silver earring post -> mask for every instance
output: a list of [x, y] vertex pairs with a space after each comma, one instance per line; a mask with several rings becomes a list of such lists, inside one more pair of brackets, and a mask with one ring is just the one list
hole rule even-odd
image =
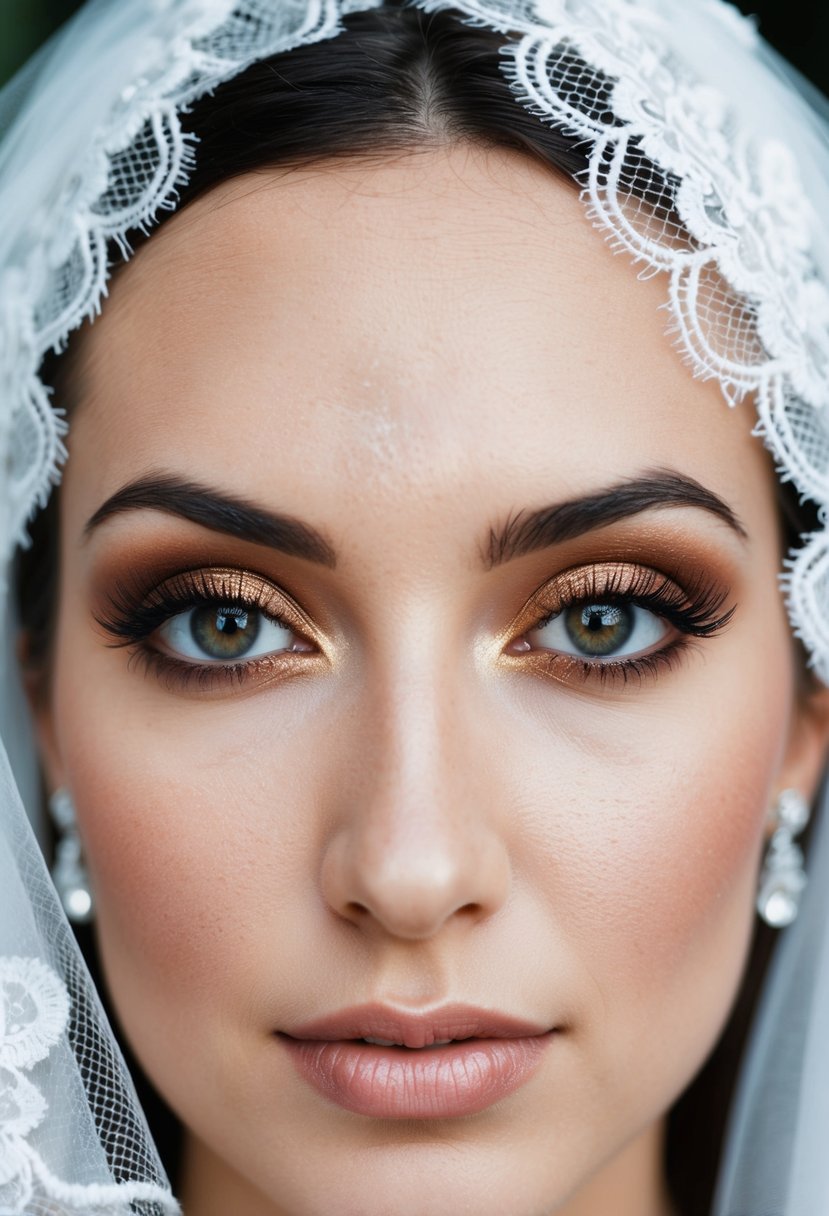
[[94, 902], [82, 856], [81, 842], [77, 830], [74, 804], [68, 790], [60, 788], [49, 797], [49, 808], [52, 819], [58, 831], [58, 838], [51, 872], [55, 886], [68, 919], [76, 924], [87, 924], [92, 920], [94, 912]]
[[809, 805], [798, 791], [789, 788], [780, 794], [775, 807], [776, 825], [767, 849], [761, 874], [757, 900], [757, 910], [762, 919], [773, 928], [782, 928], [792, 923], [797, 917], [801, 895], [807, 883], [802, 850], [793, 840], [807, 825], [810, 815]]

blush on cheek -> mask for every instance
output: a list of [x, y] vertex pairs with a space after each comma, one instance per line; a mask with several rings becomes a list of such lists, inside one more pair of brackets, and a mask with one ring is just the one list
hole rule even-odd
[[652, 879], [641, 892], [640, 929], [648, 935], [650, 960], [675, 970], [680, 960], [697, 956], [701, 965], [713, 969], [717, 939], [727, 940], [738, 956], [744, 951], [753, 915], [753, 891], [766, 816], [770, 775], [757, 763], [752, 780], [728, 781], [729, 759], [733, 766], [734, 754], [721, 755], [713, 748], [701, 753], [705, 761], [663, 787], [660, 831], [640, 838], [642, 865]]
[[[172, 980], [197, 994], [207, 979], [203, 955], [208, 942], [215, 962], [221, 950], [227, 895], [226, 889], [232, 858], [227, 847], [223, 850], [228, 869], [218, 867], [216, 844], [207, 832], [192, 832], [183, 837], [172, 821], [169, 808], [181, 805], [178, 790], [154, 784], [151, 789], [132, 783], [127, 795], [121, 781], [109, 780], [99, 772], [91, 785], [78, 784], [79, 817], [96, 897], [98, 934], [103, 954], [122, 978], [135, 971], [151, 983], [157, 980], [162, 987]], [[119, 987], [109, 977], [116, 994]], [[185, 806], [192, 807], [192, 794]]]
[[636, 1048], [642, 1025], [648, 1028], [652, 1051], [643, 1063], [642, 1088], [667, 1084], [678, 1094], [711, 1051], [729, 1015], [743, 972], [755, 921], [754, 896], [769, 799], [783, 726], [769, 714], [765, 721], [747, 725], [756, 727], [707, 739], [680, 774], [661, 784], [659, 816], [646, 816], [652, 828], [639, 827], [635, 856], [606, 869], [614, 876], [611, 890], [601, 896], [608, 968], [613, 967], [613, 1004], [606, 1033], [616, 1049], [606, 1060], [610, 1072]]
[[[265, 745], [238, 709], [233, 718], [239, 730], [209, 729], [196, 712], [194, 726], [182, 713], [180, 726], [172, 736], [136, 722], [130, 730], [120, 723], [110, 727], [102, 712], [94, 750], [70, 716], [64, 730], [64, 750], [71, 763], [68, 776], [76, 801], [80, 828], [97, 903], [96, 926], [101, 954], [114, 1003], [132, 1039], [130, 1021], [137, 1023], [134, 1044], [140, 1056], [163, 1025], [169, 1043], [192, 1048], [193, 1016], [199, 1016], [207, 1033], [217, 1033], [224, 1019], [247, 1018], [246, 996], [262, 981], [262, 938], [272, 952], [267, 961], [271, 969], [281, 944], [263, 930], [263, 922], [284, 923], [279, 904], [292, 896], [301, 902], [311, 885], [306, 842], [298, 836], [312, 820], [308, 814], [283, 814], [284, 806], [299, 807], [303, 798], [314, 800], [307, 781], [271, 737]], [[238, 754], [237, 736], [252, 742], [250, 754]]]
[[[664, 786], [658, 830], [639, 834], [635, 849], [603, 859], [603, 882], [582, 875], [591, 890], [590, 908], [585, 899], [581, 923], [567, 922], [580, 961], [588, 967], [592, 988], [601, 992], [582, 1024], [585, 1066], [609, 1105], [617, 1101], [627, 1123], [643, 1125], [672, 1104], [709, 1056], [729, 1016], [745, 965], [754, 920], [753, 897], [762, 821], [762, 781], [752, 792], [743, 788], [737, 801], [722, 798], [722, 787], [702, 772], [692, 798], [686, 783]], [[630, 1060], [637, 1060], [635, 1092], [630, 1087]], [[642, 825], [642, 804], [629, 809]]]
[[[632, 712], [612, 718], [612, 729], [594, 730], [603, 754], [578, 762], [557, 756], [553, 775], [567, 796], [556, 795], [551, 811], [555, 818], [547, 840], [551, 908], [567, 910], [562, 929], [602, 996], [594, 1028], [595, 1066], [620, 1079], [619, 1063], [641, 1054], [642, 1027], [654, 1044], [647, 1063], [656, 1095], [659, 1066], [671, 1073], [678, 1093], [712, 1048], [728, 1015], [742, 974], [755, 921], [754, 896], [766, 821], [786, 741], [789, 711], [783, 665], [778, 676], [767, 668], [762, 688], [718, 676], [715, 688], [710, 669], [701, 671], [699, 688], [690, 696], [688, 680], [667, 710], [661, 696], [659, 713]], [[536, 778], [538, 800], [543, 798], [541, 775]]]
[[[85, 847], [95, 866], [91, 871], [97, 901], [96, 938], [113, 1005], [136, 1057], [168, 1103], [189, 1126], [200, 1103], [206, 1107], [228, 1098], [220, 1087], [225, 1074], [250, 1082], [248, 1071], [231, 1063], [249, 1012], [244, 997], [255, 989], [250, 947], [251, 925], [243, 922], [239, 911], [253, 907], [239, 887], [246, 868], [226, 830], [226, 821], [200, 805], [204, 796], [194, 782], [165, 784], [145, 778], [143, 788], [136, 779], [128, 784], [128, 800], [118, 778], [98, 772], [88, 785], [78, 784], [79, 804], [83, 806]], [[208, 1062], [223, 1060], [227, 1068], [218, 1070]]]
[[[217, 814], [216, 796], [196, 767], [178, 761], [178, 772], [148, 731], [140, 738], [138, 732], [108, 727], [103, 714], [94, 749], [67, 724], [64, 745], [83, 844], [96, 899], [96, 928], [111, 988], [118, 1004], [123, 984], [147, 986], [148, 992], [130, 994], [146, 1007], [154, 991], [168, 995], [174, 989], [190, 992], [195, 1000], [208, 989], [211, 975], [221, 966], [234, 878], [240, 872], [232, 833], [228, 833], [226, 820]], [[205, 953], [211, 954], [211, 966], [205, 967]], [[137, 743], [128, 747], [130, 733]]]

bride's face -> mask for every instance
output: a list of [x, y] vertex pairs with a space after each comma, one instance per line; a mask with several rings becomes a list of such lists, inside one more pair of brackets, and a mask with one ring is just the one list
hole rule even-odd
[[[592, 232], [574, 190], [519, 155], [456, 147], [362, 168], [357, 163], [243, 179], [212, 193], [170, 221], [123, 272], [79, 352], [70, 458], [62, 492], [61, 583], [49, 708], [42, 724], [51, 780], [72, 790], [96, 897], [98, 938], [113, 999], [141, 1062], [191, 1132], [200, 1178], [237, 1188], [230, 1211], [349, 1216], [538, 1216], [590, 1195], [655, 1137], [658, 1120], [702, 1063], [727, 1017], [752, 933], [754, 888], [771, 804], [786, 785], [812, 792], [821, 750], [809, 709], [796, 701], [796, 657], [777, 584], [782, 554], [769, 459], [752, 436], [750, 407], [728, 411], [716, 384], [695, 382], [665, 338], [664, 282], [644, 282]], [[473, 1034], [491, 1042], [422, 1049], [418, 1043]], [[410, 1042], [406, 1048], [316, 1042], [364, 1037]]]

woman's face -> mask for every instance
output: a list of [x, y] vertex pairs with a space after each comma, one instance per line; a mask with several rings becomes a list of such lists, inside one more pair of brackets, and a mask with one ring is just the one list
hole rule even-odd
[[[62, 508], [60, 609], [43, 737], [52, 781], [72, 790], [97, 903], [97, 930], [111, 995], [140, 1061], [189, 1130], [188, 1212], [313, 1216], [540, 1216], [552, 1212], [659, 1211], [659, 1120], [708, 1055], [730, 1010], [752, 930], [754, 889], [771, 804], [782, 787], [813, 788], [821, 750], [794, 693], [795, 657], [776, 579], [782, 562], [769, 459], [751, 433], [750, 409], [727, 410], [716, 384], [695, 382], [665, 338], [664, 281], [643, 282], [590, 228], [574, 189], [517, 154], [453, 147], [365, 166], [355, 162], [242, 179], [213, 192], [173, 219], [118, 277], [102, 316], [83, 340]], [[358, 1045], [359, 1036], [409, 1042], [409, 1046]], [[471, 1034], [486, 1042], [421, 1046]]]

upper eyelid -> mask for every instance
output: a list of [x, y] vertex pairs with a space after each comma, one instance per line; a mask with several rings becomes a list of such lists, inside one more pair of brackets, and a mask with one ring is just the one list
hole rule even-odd
[[[205, 601], [238, 603], [260, 611], [274, 621], [292, 628], [316, 643], [320, 641], [320, 631], [288, 591], [266, 575], [236, 567], [202, 565], [172, 573], [146, 588], [131, 587], [124, 594], [107, 597], [113, 616], [121, 618], [154, 612], [153, 600], [175, 599], [176, 610], [160, 615], [147, 636], [166, 621]], [[717, 594], [722, 580], [713, 578], [694, 588], [686, 587], [664, 571], [640, 562], [612, 559], [576, 565], [551, 575], [529, 595], [513, 619], [513, 627], [522, 621], [522, 632], [561, 611], [572, 603], [598, 596], [638, 600], [659, 614], [659, 601], [664, 595], [675, 597], [672, 606], [675, 610], [681, 600], [692, 610], [700, 599], [724, 599], [727, 593]], [[636, 582], [647, 579], [649, 595], [637, 595], [643, 588]]]
[[[686, 597], [690, 603], [692, 598], [684, 588], [669, 575], [640, 563], [624, 562], [607, 562], [572, 567], [552, 576], [535, 589], [525, 602], [519, 616], [541, 601], [554, 600], [563, 607], [575, 602], [601, 596], [608, 598], [615, 596], [628, 599], [637, 599], [633, 584], [636, 578], [643, 576], [654, 579], [654, 586], [657, 592], [671, 590]], [[609, 581], [602, 581], [602, 574], [609, 571], [626, 575], [628, 581], [615, 586], [609, 585]], [[554, 613], [556, 609], [550, 607], [549, 612]], [[588, 585], [588, 579], [592, 579], [592, 585]], [[658, 594], [653, 597], [658, 600]]]
[[220, 603], [225, 602], [241, 604], [260, 612], [273, 622], [289, 627], [317, 645], [321, 644], [319, 631], [290, 594], [266, 577], [247, 571], [235, 571], [231, 568], [223, 569], [211, 569], [200, 571], [211, 579], [217, 574], [228, 574], [249, 580], [255, 588], [268, 590], [266, 596], [253, 595], [249, 598], [242, 595], [225, 594], [217, 590], [215, 595], [210, 595], [210, 602]]
[[[185, 605], [191, 601], [207, 600], [211, 602], [238, 603], [263, 609], [269, 599], [280, 605], [286, 604], [290, 610], [301, 616], [305, 615], [287, 592], [265, 577], [231, 568], [201, 568], [197, 570], [174, 575], [162, 581], [150, 594], [173, 594]], [[235, 588], [232, 584], [221, 585], [219, 579], [228, 578], [236, 582]], [[198, 578], [205, 580], [202, 586], [197, 585]]]
[[[511, 630], [523, 634], [571, 606], [592, 599], [617, 599], [640, 605], [674, 626], [681, 633], [699, 636], [713, 636], [729, 625], [736, 610], [736, 604], [724, 611], [731, 590], [722, 580], [713, 576], [695, 575], [690, 584], [685, 586], [666, 572], [643, 563], [615, 560], [572, 567], [555, 575], [544, 583], [530, 596], [514, 619]], [[611, 585], [611, 579], [619, 580]]]
[[[106, 611], [94, 614], [97, 624], [110, 634], [131, 641], [150, 636], [166, 622], [202, 603], [236, 603], [261, 612], [274, 622], [290, 627], [318, 645], [320, 640], [319, 632], [290, 594], [266, 577], [253, 572], [231, 567], [200, 567], [194, 569], [178, 571], [147, 587], [118, 585], [107, 597]], [[143, 617], [146, 628], [128, 628]]]
[[169, 620], [194, 610], [203, 604], [225, 604], [258, 611], [271, 620], [283, 624], [291, 624], [284, 609], [285, 604], [289, 605], [289, 613], [304, 616], [286, 595], [265, 581], [271, 593], [275, 593], [275, 602], [272, 611], [268, 611], [268, 599], [271, 597], [245, 596], [223, 593], [217, 589], [215, 594], [194, 594], [190, 597], [183, 594], [180, 598], [181, 610], [165, 619]]

